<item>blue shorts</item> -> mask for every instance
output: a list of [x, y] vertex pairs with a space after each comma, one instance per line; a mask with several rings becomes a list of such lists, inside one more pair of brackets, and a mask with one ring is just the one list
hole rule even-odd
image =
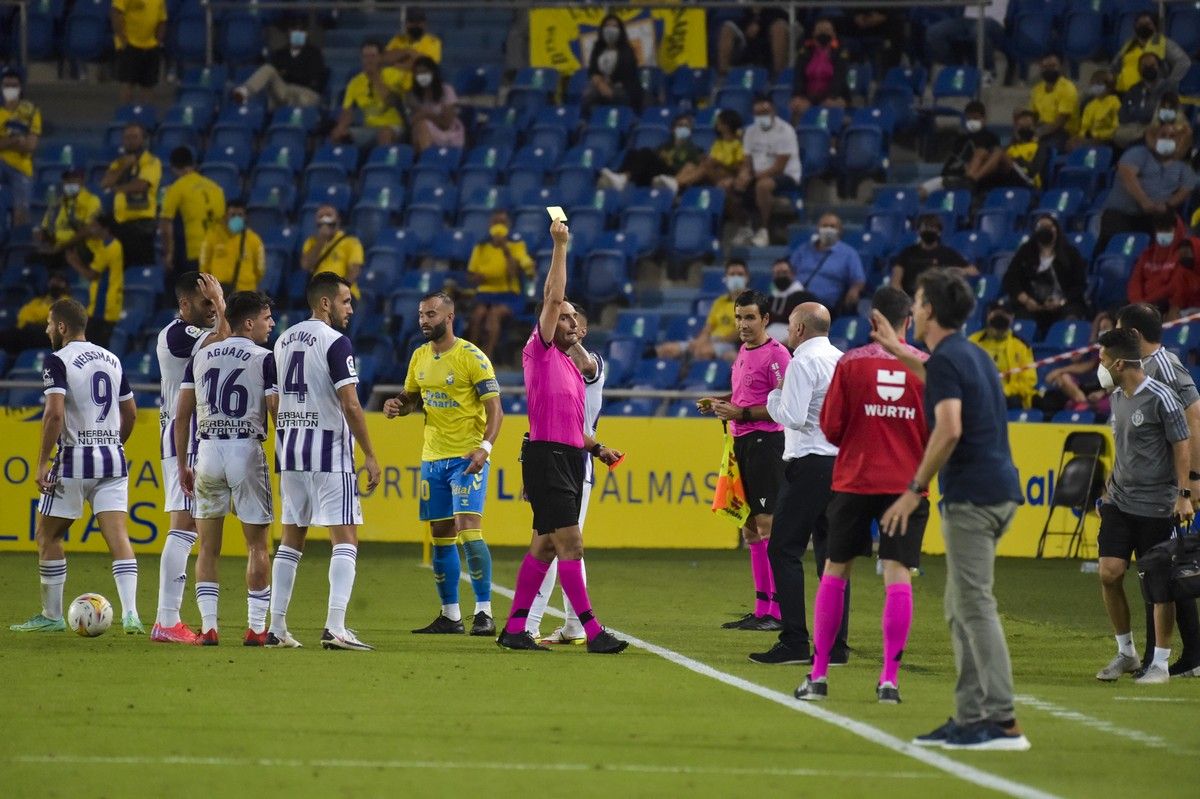
[[421, 521], [433, 521], [451, 519], [457, 514], [473, 514], [482, 515], [486, 495], [490, 462], [486, 462], [478, 474], [465, 473], [472, 462], [464, 456], [433, 461], [422, 461], [419, 515]]

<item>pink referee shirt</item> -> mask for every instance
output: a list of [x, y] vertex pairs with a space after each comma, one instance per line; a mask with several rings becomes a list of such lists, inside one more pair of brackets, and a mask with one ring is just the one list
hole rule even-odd
[[[784, 345], [774, 339], [769, 338], [765, 344], [751, 348], [743, 343], [732, 369], [732, 387], [731, 404], [741, 407], [764, 406], [771, 391], [782, 387], [786, 370], [791, 358], [789, 351]], [[744, 422], [736, 420], [730, 422], [731, 435], [740, 436], [756, 431], [771, 432], [783, 431], [783, 426], [771, 420]]]
[[582, 375], [568, 356], [552, 343], [546, 343], [541, 338], [539, 329], [536, 325], [523, 350], [523, 363], [531, 441], [550, 441], [580, 448], [584, 446], [585, 387]]

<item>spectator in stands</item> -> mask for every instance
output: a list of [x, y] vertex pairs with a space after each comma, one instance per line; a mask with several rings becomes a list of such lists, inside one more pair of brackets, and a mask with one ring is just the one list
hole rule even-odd
[[768, 68], [772, 74], [777, 74], [787, 67], [790, 43], [786, 11], [778, 8], [755, 8], [742, 12], [740, 19], [725, 21], [719, 30], [717, 48], [717, 67], [720, 75], [724, 75], [734, 66], [754, 66]]
[[677, 192], [693, 185], [714, 184], [728, 192], [745, 158], [745, 154], [742, 142], [743, 132], [743, 122], [741, 116], [733, 109], [723, 109], [715, 117], [715, 128], [717, 136], [706, 156], [698, 164], [686, 163], [674, 177], [674, 181], [662, 181], [663, 186]]
[[993, 180], [985, 182], [988, 188], [999, 186], [1016, 186], [1040, 189], [1042, 185], [1042, 175], [1052, 151], [1051, 147], [1042, 145], [1037, 136], [1037, 116], [1032, 110], [1018, 110], [1014, 115], [1013, 139], [1005, 150], [1005, 156], [1000, 168], [993, 175]]
[[525, 301], [522, 291], [522, 277], [533, 278], [535, 274], [535, 263], [528, 253], [524, 240], [510, 238], [510, 227], [507, 212], [499, 211], [492, 215], [487, 238], [473, 247], [468, 266], [471, 282], [475, 285], [476, 293], [468, 327], [467, 338], [473, 342], [491, 359], [500, 341], [504, 325], [513, 315], [524, 309]]
[[794, 269], [794, 276], [835, 315], [844, 312], [855, 313], [866, 278], [859, 254], [852, 248], [840, 240], [842, 232], [842, 222], [836, 214], [826, 213], [819, 218], [817, 235], [812, 241], [803, 243], [791, 253], [789, 260]]
[[900, 65], [906, 45], [906, 16], [902, 10], [886, 6], [849, 9], [842, 17], [839, 26], [839, 38], [849, 43], [850, 48], [866, 56], [878, 74], [883, 75], [889, 68]]
[[838, 41], [833, 23], [830, 19], [821, 19], [813, 26], [813, 37], [805, 43], [796, 60], [790, 106], [792, 120], [797, 122], [810, 107], [817, 106], [845, 108], [850, 103], [851, 95], [847, 79], [849, 64], [849, 54]]
[[1077, 88], [1073, 82], [1062, 74], [1061, 61], [1055, 53], [1044, 55], [1040, 63], [1041, 79], [1031, 90], [1030, 105], [1037, 116], [1037, 137], [1042, 143], [1061, 148], [1071, 136], [1078, 132], [1079, 112], [1079, 97]]
[[38, 247], [38, 259], [50, 272], [66, 270], [65, 252], [70, 249], [77, 249], [83, 246], [91, 219], [101, 211], [101, 200], [84, 187], [85, 175], [83, 168], [71, 167], [64, 170], [55, 201], [48, 207], [39, 227], [33, 231]]
[[153, 88], [158, 84], [160, 69], [160, 50], [165, 44], [167, 13], [166, 0], [112, 0], [110, 18], [115, 44], [115, 75], [121, 84], [120, 103], [125, 104], [133, 103], [135, 86], [139, 88], [140, 102], [147, 103], [151, 102]]
[[158, 194], [162, 176], [162, 162], [147, 149], [147, 132], [139, 123], [131, 122], [123, 130], [121, 151], [101, 179], [100, 188], [114, 193], [113, 216], [119, 226], [116, 232], [121, 241], [123, 265], [142, 266], [155, 263], [155, 243]]
[[1018, 247], [1004, 276], [1003, 291], [1018, 316], [1036, 320], [1039, 339], [1054, 322], [1067, 318], [1087, 318], [1087, 264], [1080, 252], [1067, 238], [1053, 214], [1041, 214], [1035, 221], [1032, 235]]
[[1133, 37], [1123, 45], [1114, 57], [1111, 66], [1113, 72], [1116, 76], [1116, 92], [1123, 94], [1145, 77], [1144, 72], [1147, 63], [1142, 60], [1145, 54], [1155, 55], [1155, 65], [1176, 88], [1187, 73], [1191, 63], [1189, 56], [1177, 43], [1158, 32], [1158, 23], [1155, 13], [1143, 12], [1136, 17]]
[[29, 212], [33, 182], [33, 159], [42, 129], [42, 120], [40, 110], [23, 96], [23, 81], [19, 72], [10, 68], [0, 73], [0, 92], [3, 96], [3, 103], [0, 107], [0, 186], [8, 188], [12, 204], [14, 225], [23, 225], [29, 223]]
[[[1100, 384], [1096, 375], [1096, 368], [1099, 362], [1098, 351], [1090, 350], [1085, 353], [1074, 356], [1066, 365], [1054, 368], [1046, 374], [1044, 381], [1048, 389], [1043, 396], [1041, 408], [1048, 419], [1060, 410], [1085, 411], [1090, 409], [1100, 418], [1109, 415], [1108, 394]], [[1109, 312], [1100, 312], [1093, 321], [1089, 343], [1094, 345], [1101, 334], [1115, 328], [1115, 321]]]
[[1132, 146], [1141, 140], [1149, 127], [1156, 121], [1156, 113], [1167, 93], [1177, 93], [1177, 86], [1165, 77], [1161, 59], [1152, 52], [1145, 52], [1140, 58], [1140, 79], [1123, 93], [1119, 119], [1120, 124], [1114, 138], [1114, 143], [1121, 148]]
[[[1033, 407], [1037, 392], [1036, 388], [1038, 378], [1036, 368], [1032, 368], [1034, 358], [1031, 348], [1013, 333], [1012, 326], [1014, 315], [1006, 299], [1000, 298], [989, 307], [985, 327], [968, 338], [992, 357], [1001, 376], [1001, 383], [1008, 406], [1012, 409]], [[1009, 373], [1013, 370], [1029, 366], [1019, 371]]]
[[618, 173], [603, 167], [598, 183], [600, 187], [623, 191], [630, 182], [639, 187], [655, 186], [677, 192], [679, 185], [675, 177], [685, 169], [698, 170], [705, 153], [690, 139], [695, 121], [690, 114], [684, 113], [675, 119], [672, 138], [658, 149], [641, 148], [627, 152]]
[[[179, 146], [170, 153], [170, 168], [176, 180], [164, 191], [159, 225], [168, 285], [173, 288], [172, 272], [197, 271], [201, 247], [209, 230], [218, 226], [226, 214], [226, 200], [223, 189], [219, 185], [196, 170], [194, 157], [189, 147]], [[183, 240], [183, 248], [176, 246], [179, 238]]]
[[788, 326], [792, 311], [798, 306], [806, 302], [819, 302], [817, 296], [806, 290], [804, 284], [795, 278], [791, 264], [786, 258], [779, 258], [772, 266], [772, 284], [770, 294], [769, 316], [771, 320], [767, 328], [768, 335], [784, 344], [788, 344]]
[[0, 332], [0, 347], [14, 357], [24, 349], [50, 348], [50, 343], [45, 331], [50, 307], [56, 300], [68, 295], [69, 288], [65, 275], [56, 272], [50, 276], [44, 293], [29, 300], [19, 309], [15, 327]]
[[1176, 142], [1176, 152], [1184, 161], [1189, 157], [1193, 144], [1193, 133], [1191, 125], [1184, 113], [1179, 95], [1173, 92], [1164, 93], [1154, 117], [1157, 124], [1173, 126], [1173, 137]]
[[1118, 126], [1121, 103], [1120, 97], [1116, 94], [1111, 73], [1103, 68], [1093, 72], [1089, 86], [1088, 99], [1082, 110], [1082, 116], [1078, 133], [1068, 142], [1067, 149], [1075, 149], [1081, 147], [1106, 146], [1111, 145]]
[[[948, 65], [964, 63], [975, 64], [977, 25], [981, 11], [979, 6], [972, 5], [964, 8], [962, 16], [951, 16], [932, 25], [925, 32], [925, 41], [930, 61]], [[985, 84], [995, 79], [995, 50], [1007, 51], [1008, 42], [1004, 26], [1010, 0], [993, 0], [983, 9], [984, 19], [984, 54]], [[1008, 84], [1012, 72], [1011, 63], [1004, 83]]]
[[773, 102], [766, 96], [757, 98], [754, 104], [754, 123], [745, 132], [743, 138], [744, 159], [741, 168], [731, 184], [733, 191], [733, 213], [744, 218], [745, 214], [738, 201], [743, 194], [747, 201], [752, 198], [758, 214], [758, 230], [743, 226], [734, 240], [738, 243], [762, 247], [769, 246], [769, 225], [776, 192], [798, 187], [801, 179], [801, 169], [798, 141], [795, 130], [788, 122], [777, 116]]
[[[403, 75], [399, 69], [383, 65], [380, 44], [375, 41], [366, 41], [361, 48], [362, 71], [353, 77], [346, 86], [340, 117], [330, 135], [333, 142], [353, 141], [356, 146], [362, 147], [370, 144], [389, 145], [397, 142], [404, 128], [399, 108], [400, 99], [405, 89]], [[362, 127], [353, 127], [355, 107], [362, 113]]]
[[1155, 306], [1162, 313], [1164, 320], [1169, 321], [1179, 318], [1184, 310], [1200, 306], [1200, 273], [1197, 269], [1197, 257], [1200, 253], [1200, 239], [1191, 235], [1181, 220], [1172, 212], [1165, 212], [1154, 216], [1154, 237], [1135, 264], [1128, 286], [1129, 303], [1145, 303]]
[[413, 69], [418, 58], [426, 57], [439, 64], [442, 60], [442, 43], [440, 38], [427, 30], [425, 13], [423, 9], [415, 8], [408, 8], [405, 17], [404, 34], [397, 34], [389, 41], [383, 54], [383, 63], [388, 66], [393, 66], [399, 71], [400, 92], [406, 92], [413, 87]]
[[123, 311], [125, 258], [122, 242], [117, 238], [119, 226], [113, 217], [102, 213], [94, 217], [89, 226], [87, 245], [91, 258], [86, 264], [75, 250], [66, 250], [66, 262], [89, 284], [88, 319], [86, 334], [87, 340], [102, 347], [107, 347], [116, 323], [120, 320]]
[[583, 108], [588, 109], [596, 105], [627, 105], [637, 109], [641, 109], [643, 90], [639, 79], [637, 57], [630, 42], [623, 22], [617, 15], [610, 13], [601, 20], [599, 38], [591, 52], [588, 64], [589, 84], [583, 95]]
[[245, 201], [237, 197], [228, 203], [223, 223], [211, 226], [205, 237], [199, 253], [199, 271], [213, 275], [221, 284], [227, 297], [234, 292], [257, 290], [265, 272], [266, 264], [264, 244], [258, 234], [247, 226]]
[[951, 155], [944, 164], [941, 176], [925, 181], [919, 188], [922, 197], [941, 189], [952, 190], [966, 188], [978, 191], [979, 186], [998, 172], [1004, 167], [1004, 150], [997, 135], [986, 128], [986, 106], [978, 100], [972, 100], [964, 107], [964, 129], [958, 135], [951, 149]]
[[1117, 164], [1116, 179], [1105, 203], [1102, 215], [1097, 252], [1102, 252], [1111, 237], [1124, 232], [1142, 232], [1153, 235], [1153, 215], [1168, 212], [1179, 213], [1196, 185], [1196, 174], [1178, 153], [1174, 126], [1155, 124], [1147, 131], [1145, 143], [1134, 146], [1124, 153]]
[[454, 88], [444, 82], [438, 64], [426, 56], [421, 56], [413, 63], [413, 88], [406, 96], [406, 104], [414, 149], [419, 153], [429, 147], [448, 147], [463, 148], [465, 140], [465, 130], [458, 113], [458, 99]]
[[360, 295], [357, 280], [364, 262], [364, 250], [358, 238], [341, 229], [341, 220], [337, 211], [332, 205], [322, 205], [315, 211], [316, 232], [303, 243], [300, 268], [311, 274], [330, 271], [350, 282], [353, 296], [357, 299]]
[[658, 345], [650, 354], [663, 359], [689, 358], [695, 361], [719, 359], [730, 363], [735, 360], [741, 343], [735, 318], [735, 299], [748, 288], [749, 271], [745, 261], [733, 259], [726, 263], [724, 281], [726, 292], [714, 299], [705, 325], [691, 341], [665, 342]]
[[273, 51], [266, 64], [262, 65], [232, 92], [235, 102], [244, 103], [251, 97], [266, 90], [272, 109], [283, 106], [315, 107], [320, 105], [328, 74], [321, 49], [309, 42], [306, 21], [303, 15], [297, 14], [289, 18], [287, 29], [288, 44]]
[[930, 268], [951, 267], [959, 274], [965, 276], [977, 276], [979, 272], [975, 265], [969, 263], [960, 252], [942, 243], [943, 222], [941, 217], [935, 214], [926, 214], [918, 219], [918, 241], [900, 251], [892, 267], [890, 281], [890, 286], [903, 290], [911, 296], [915, 295], [918, 275]]

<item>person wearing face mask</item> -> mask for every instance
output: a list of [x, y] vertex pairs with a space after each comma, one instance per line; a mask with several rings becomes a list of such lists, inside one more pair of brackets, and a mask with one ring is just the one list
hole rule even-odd
[[[992, 304], [988, 311], [984, 328], [969, 336], [969, 340], [985, 351], [992, 359], [1000, 375], [1002, 387], [1007, 405], [1010, 409], [1033, 407], [1038, 398], [1037, 387], [1038, 377], [1036, 368], [1023, 368], [1034, 364], [1033, 353], [1029, 345], [1012, 332], [1013, 312], [1006, 298], [1002, 298]], [[1010, 370], [1021, 368], [1021, 371], [1009, 374]]]
[[674, 177], [659, 176], [652, 185], [670, 190], [675, 193], [693, 185], [714, 184], [728, 193], [745, 157], [742, 141], [743, 120], [737, 112], [731, 109], [724, 109], [717, 113], [714, 126], [717, 136], [707, 154], [696, 164], [685, 164]]
[[1076, 135], [1068, 142], [1067, 149], [1075, 149], [1081, 147], [1106, 146], [1111, 145], [1119, 124], [1119, 116], [1121, 101], [1114, 89], [1112, 74], [1106, 70], [1100, 69], [1092, 73], [1088, 89], [1088, 98], [1083, 108], [1079, 129]]
[[33, 182], [33, 158], [42, 130], [42, 119], [40, 111], [33, 103], [23, 98], [23, 81], [20, 73], [10, 68], [0, 73], [0, 90], [3, 96], [3, 103], [0, 107], [0, 186], [7, 188], [11, 198], [15, 224], [21, 225], [29, 222], [29, 211]]
[[465, 140], [465, 129], [458, 113], [458, 99], [453, 86], [444, 83], [437, 63], [426, 56], [420, 56], [413, 64], [413, 89], [404, 97], [414, 148], [419, 153], [429, 147], [449, 147], [462, 148]]
[[442, 42], [439, 37], [428, 31], [426, 15], [423, 9], [409, 7], [406, 12], [403, 33], [396, 34], [387, 44], [383, 56], [383, 64], [397, 68], [400, 72], [400, 92], [407, 92], [413, 87], [413, 69], [417, 59], [424, 56], [439, 64], [442, 60]]
[[866, 278], [859, 254], [850, 246], [841, 241], [842, 223], [837, 214], [827, 213], [819, 218], [817, 236], [812, 240], [801, 244], [788, 256], [796, 278], [804, 284], [834, 316], [855, 312]]
[[1176, 135], [1174, 126], [1154, 124], [1147, 132], [1144, 144], [1133, 146], [1122, 155], [1117, 164], [1116, 177], [1103, 209], [1096, 252], [1101, 252], [1114, 235], [1127, 232], [1154, 234], [1153, 218], [1155, 214], [1180, 212], [1196, 186], [1196, 175], [1191, 166], [1176, 154]]
[[639, 187], [653, 186], [670, 190], [674, 194], [680, 186], [675, 177], [686, 169], [695, 169], [704, 156], [703, 152], [690, 138], [695, 123], [691, 114], [682, 114], [674, 120], [672, 137], [658, 149], [640, 148], [628, 152], [623, 160], [619, 173], [607, 168], [601, 169], [597, 186], [622, 191], [630, 182]]
[[1048, 145], [1061, 146], [1078, 131], [1079, 115], [1079, 95], [1076, 85], [1062, 74], [1061, 61], [1056, 54], [1047, 54], [1041, 61], [1041, 80], [1031, 89], [1030, 106], [1037, 114], [1038, 138]]
[[821, 19], [813, 26], [813, 36], [803, 47], [798, 55], [795, 67], [790, 108], [793, 121], [798, 121], [810, 107], [817, 106], [844, 108], [850, 104], [851, 94], [847, 79], [849, 56], [839, 43], [833, 23], [830, 19]]
[[68, 295], [69, 289], [65, 276], [61, 274], [52, 274], [43, 293], [34, 297], [19, 308], [15, 327], [5, 330], [0, 330], [0, 348], [15, 358], [24, 349], [50, 348], [50, 341], [46, 334], [46, 327], [51, 305], [57, 300]]
[[121, 241], [125, 263], [131, 266], [144, 266], [156, 263], [155, 240], [158, 229], [157, 221], [159, 192], [162, 176], [162, 163], [147, 147], [147, 131], [141, 124], [134, 122], [126, 125], [122, 134], [122, 144], [119, 154], [112, 162], [100, 181], [100, 189], [113, 192], [113, 217], [119, 226], [116, 232]]
[[[1108, 417], [1110, 410], [1107, 391], [1102, 388], [1097, 377], [1098, 356], [1093, 350], [1073, 356], [1068, 364], [1054, 368], [1046, 374], [1044, 381], [1047, 389], [1042, 399], [1041, 407], [1047, 421], [1064, 408], [1073, 411], [1093, 411], [1099, 420]], [[1095, 345], [1099, 336], [1116, 326], [1113, 314], [1102, 312], [1093, 319], [1089, 344]]]
[[1022, 109], [1014, 113], [1013, 137], [1005, 152], [1000, 168], [978, 188], [987, 189], [999, 186], [1015, 186], [1038, 189], [1042, 187], [1042, 177], [1046, 163], [1052, 151], [1050, 146], [1043, 147], [1037, 136], [1037, 115], [1032, 110]]
[[1177, 85], [1165, 77], [1165, 70], [1160, 58], [1153, 53], [1147, 52], [1140, 57], [1140, 80], [1127, 89], [1122, 96], [1122, 104], [1119, 116], [1120, 124], [1113, 141], [1119, 147], [1129, 147], [1142, 139], [1149, 126], [1162, 123], [1157, 117], [1158, 109], [1162, 106], [1166, 95], [1177, 93]]
[[[384, 65], [381, 48], [377, 41], [367, 40], [360, 48], [362, 71], [349, 80], [345, 89], [340, 116], [330, 134], [331, 143], [351, 142], [360, 147], [372, 144], [385, 146], [398, 142], [405, 126], [400, 109], [400, 99], [405, 89], [404, 74], [397, 68]], [[362, 116], [361, 127], [354, 126], [356, 107]]]
[[747, 128], [743, 136], [744, 162], [731, 185], [733, 192], [730, 211], [734, 218], [747, 218], [746, 207], [752, 199], [757, 213], [756, 228], [746, 224], [741, 226], [734, 239], [735, 245], [770, 246], [769, 226], [776, 193], [798, 187], [801, 180], [801, 167], [798, 142], [795, 130], [788, 122], [777, 116], [774, 105], [770, 98], [764, 96], [756, 99], [753, 107], [754, 123]]
[[242, 84], [233, 89], [232, 95], [236, 102], [243, 103], [260, 92], [267, 91], [272, 109], [284, 106], [313, 107], [320, 105], [328, 74], [321, 49], [310, 42], [305, 18], [301, 15], [294, 15], [287, 24], [287, 45], [274, 50], [266, 63], [253, 72]]
[[220, 282], [227, 296], [240, 291], [256, 291], [265, 271], [265, 252], [264, 245], [259, 235], [248, 227], [246, 221], [246, 202], [241, 199], [235, 199], [228, 204], [223, 223], [211, 226], [202, 244], [199, 255], [199, 272], [211, 274]]
[[1111, 70], [1116, 76], [1116, 91], [1122, 95], [1143, 78], [1144, 63], [1141, 58], [1150, 53], [1162, 67], [1162, 75], [1176, 85], [1183, 80], [1192, 62], [1186, 51], [1170, 38], [1159, 33], [1156, 14], [1148, 12], [1138, 13], [1135, 19], [1133, 35], [1118, 51], [1111, 62]]
[[1178, 319], [1184, 310], [1200, 306], [1200, 272], [1197, 268], [1197, 258], [1200, 254], [1200, 240], [1190, 235], [1180, 218], [1169, 212], [1154, 216], [1155, 235], [1150, 244], [1136, 262], [1128, 284], [1128, 298], [1131, 303], [1147, 303], [1156, 307], [1167, 321]]
[[724, 75], [734, 66], [755, 66], [767, 68], [774, 74], [780, 73], [788, 66], [789, 40], [787, 12], [779, 8], [759, 7], [750, 10], [725, 12], [727, 17], [720, 25], [717, 46], [717, 68], [719, 74]]
[[126, 260], [122, 243], [117, 237], [118, 226], [113, 217], [102, 213], [94, 217], [89, 224], [86, 245], [90, 258], [86, 263], [76, 250], [66, 250], [66, 263], [89, 284], [89, 300], [87, 306], [87, 339], [101, 346], [106, 346], [111, 337], [113, 329], [122, 316], [124, 293], [124, 275]]
[[718, 359], [731, 363], [736, 357], [740, 341], [735, 316], [735, 300], [749, 286], [749, 269], [743, 260], [730, 260], [725, 267], [724, 285], [726, 292], [713, 300], [705, 325], [690, 341], [662, 342], [646, 355], [663, 359], [678, 359], [687, 357], [695, 361]]
[[940, 176], [925, 181], [919, 188], [922, 198], [942, 189], [957, 189], [966, 188], [974, 191], [979, 184], [994, 174], [1003, 166], [1004, 150], [997, 135], [986, 128], [987, 115], [985, 105], [977, 100], [972, 100], [964, 107], [964, 126], [951, 147], [951, 154], [945, 163]]
[[1004, 276], [1003, 292], [1019, 316], [1035, 320], [1038, 328], [1037, 338], [1041, 338], [1055, 322], [1068, 318], [1087, 318], [1088, 312], [1086, 297], [1088, 266], [1080, 252], [1067, 238], [1053, 215], [1045, 214], [1035, 219], [1033, 232], [1017, 249]]
[[364, 252], [360, 240], [341, 229], [339, 215], [332, 206], [322, 205], [315, 211], [316, 231], [303, 244], [301, 259], [301, 269], [308, 273], [331, 272], [349, 283], [353, 298], [357, 299], [360, 295], [356, 282], [364, 262]]
[[[170, 153], [170, 166], [175, 179], [164, 193], [159, 224], [167, 282], [170, 287], [174, 285], [174, 272], [197, 271], [201, 247], [209, 230], [220, 225], [227, 209], [223, 188], [196, 170], [194, 157], [189, 147], [179, 146]], [[183, 246], [176, 244], [181, 238]]]
[[890, 285], [906, 292], [911, 298], [915, 293], [918, 276], [927, 269], [942, 267], [954, 268], [957, 273], [966, 276], [977, 276], [980, 272], [973, 264], [969, 264], [960, 252], [942, 243], [943, 222], [940, 216], [929, 214], [918, 219], [918, 242], [901, 250], [892, 266]]
[[1181, 105], [1180, 96], [1174, 92], [1167, 92], [1163, 96], [1154, 116], [1154, 123], [1165, 127], [1169, 126], [1172, 131], [1172, 137], [1175, 141], [1175, 154], [1182, 159], [1187, 159], [1193, 147], [1193, 134], [1192, 127]]
[[615, 14], [610, 13], [602, 19], [599, 28], [599, 36], [592, 48], [588, 61], [589, 84], [583, 95], [582, 101], [585, 112], [597, 105], [628, 105], [637, 110], [642, 107], [643, 91], [638, 73], [638, 59], [628, 37], [623, 21]]
[[793, 312], [798, 306], [807, 302], [818, 302], [816, 296], [806, 290], [803, 284], [794, 277], [791, 265], [786, 258], [780, 258], [772, 266], [772, 283], [769, 295], [770, 301], [769, 310], [770, 322], [767, 327], [768, 335], [784, 344], [788, 344], [790, 320]]
[[508, 212], [498, 211], [492, 215], [487, 238], [473, 248], [468, 264], [468, 273], [476, 291], [468, 326], [467, 338], [475, 343], [488, 358], [492, 358], [501, 339], [506, 322], [515, 314], [524, 310], [525, 302], [522, 290], [522, 280], [535, 278], [535, 265], [527, 250], [526, 243], [518, 237], [512, 238]]
[[39, 227], [34, 232], [40, 262], [50, 270], [55, 271], [66, 269], [65, 251], [80, 248], [86, 238], [87, 227], [93, 217], [100, 213], [102, 206], [100, 199], [84, 186], [84, 171], [76, 166], [64, 170], [55, 202], [48, 207]]
[[167, 4], [165, 0], [112, 0], [110, 12], [110, 21], [114, 37], [115, 52], [114, 63], [116, 78], [121, 83], [120, 104], [133, 103], [135, 87], [142, 103], [151, 103], [153, 90], [159, 79], [161, 56], [161, 49], [165, 44], [167, 20]]

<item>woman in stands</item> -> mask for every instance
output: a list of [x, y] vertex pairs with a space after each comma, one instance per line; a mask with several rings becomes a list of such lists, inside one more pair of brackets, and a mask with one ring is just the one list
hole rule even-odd
[[[1053, 369], [1045, 375], [1044, 383], [1048, 388], [1042, 399], [1042, 409], [1047, 420], [1063, 409], [1078, 411], [1092, 410], [1099, 421], [1109, 416], [1108, 394], [1100, 385], [1095, 373], [1099, 359], [1098, 352], [1094, 350], [1072, 358], [1068, 364]], [[1101, 334], [1115, 328], [1115, 322], [1110, 312], [1104, 311], [1097, 315], [1093, 321], [1089, 343], [1094, 345]]]
[[1067, 239], [1054, 215], [1047, 213], [1036, 218], [1033, 234], [1017, 250], [1004, 277], [1003, 290], [1010, 297], [1017, 316], [1035, 319], [1038, 327], [1037, 339], [1041, 339], [1053, 323], [1066, 318], [1086, 318], [1088, 311], [1086, 299], [1087, 265], [1081, 254]]
[[638, 61], [622, 21], [617, 15], [610, 13], [601, 20], [599, 38], [592, 50], [588, 66], [590, 83], [583, 97], [583, 108], [588, 110], [597, 105], [630, 105], [636, 110], [641, 109], [643, 92], [638, 73]]
[[458, 99], [452, 86], [443, 83], [438, 64], [427, 56], [421, 56], [413, 64], [413, 87], [406, 97], [405, 102], [411, 130], [414, 149], [418, 153], [429, 147], [451, 147], [460, 148], [464, 147], [465, 129], [458, 115]]
[[790, 105], [793, 122], [798, 122], [807, 110], [814, 106], [837, 107], [844, 108], [849, 105], [851, 98], [848, 80], [849, 58], [838, 42], [833, 22], [829, 19], [821, 19], [814, 26], [812, 39], [806, 42], [797, 57], [794, 72], [793, 94]]

